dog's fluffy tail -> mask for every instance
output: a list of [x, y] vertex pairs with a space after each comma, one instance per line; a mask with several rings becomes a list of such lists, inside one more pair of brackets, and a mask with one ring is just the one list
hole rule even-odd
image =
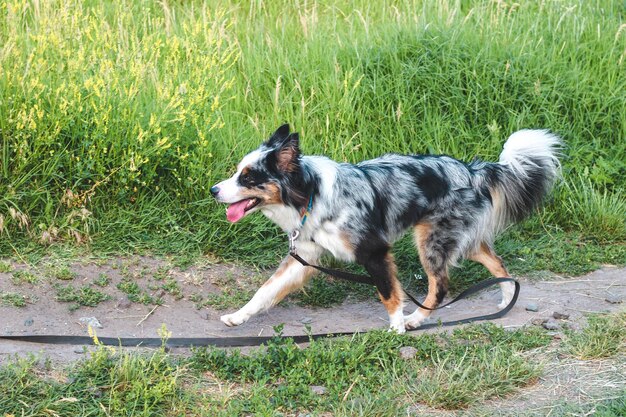
[[543, 200], [550, 191], [560, 172], [559, 154], [562, 143], [560, 138], [546, 130], [521, 130], [512, 134], [505, 143], [498, 163], [491, 165], [494, 169], [490, 175], [491, 191], [494, 210], [492, 220], [493, 231], [497, 232], [510, 224], [521, 220], [530, 214]]

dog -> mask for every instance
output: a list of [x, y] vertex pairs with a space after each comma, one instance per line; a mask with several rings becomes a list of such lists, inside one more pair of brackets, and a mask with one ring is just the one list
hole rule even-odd
[[[390, 328], [398, 333], [418, 327], [430, 314], [429, 310], [418, 308], [406, 317], [403, 312], [404, 293], [398, 280], [393, 256], [390, 251], [392, 244], [408, 230], [412, 229], [420, 260], [428, 279], [428, 292], [423, 304], [432, 309], [441, 303], [448, 290], [448, 268], [464, 258], [478, 262], [496, 277], [510, 277], [501, 258], [494, 252], [493, 242], [499, 231], [529, 215], [548, 194], [560, 172], [559, 153], [562, 139], [546, 130], [522, 130], [512, 134], [507, 140], [497, 163], [476, 160], [466, 163], [445, 155], [409, 155], [389, 154], [356, 164], [338, 163], [323, 156], [302, 156], [298, 136], [286, 124], [279, 127], [270, 138], [241, 160], [234, 175], [212, 187], [210, 191], [219, 203], [227, 203], [226, 218], [233, 223], [259, 210], [288, 234], [298, 232], [293, 244], [298, 254], [311, 264], [317, 263], [321, 255], [329, 253], [337, 259], [361, 264], [375, 280], [379, 296], [389, 316]], [[276, 271], [238, 312], [222, 316], [220, 320], [228, 326], [237, 326], [281, 301], [288, 294], [302, 287], [316, 271], [311, 267], [306, 267], [288, 255]], [[501, 308], [509, 303], [514, 294], [514, 285], [509, 282], [500, 284], [502, 296]]]

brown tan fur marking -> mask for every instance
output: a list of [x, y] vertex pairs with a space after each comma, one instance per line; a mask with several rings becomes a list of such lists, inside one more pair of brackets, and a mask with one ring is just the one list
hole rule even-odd
[[496, 254], [490, 246], [483, 242], [480, 246], [479, 250], [475, 253], [470, 256], [469, 259], [480, 263], [495, 277], [508, 277], [510, 276], [503, 263], [501, 258], [498, 256]]
[[388, 313], [391, 314], [396, 313], [398, 309], [403, 307], [404, 297], [404, 293], [402, 290], [401, 284], [397, 278], [397, 269], [393, 255], [389, 252], [384, 260], [388, 267], [389, 275], [389, 282], [391, 286], [390, 298], [385, 299], [380, 292], [378, 293], [380, 298]]
[[303, 275], [297, 280], [292, 281], [285, 285], [272, 301], [272, 305], [276, 305], [285, 297], [292, 292], [304, 286], [313, 275], [315, 274], [316, 270], [310, 267], [305, 267]]
[[[423, 305], [430, 308], [434, 308], [440, 303], [437, 299], [441, 286], [447, 287], [447, 265], [441, 270], [436, 271], [428, 260], [428, 250], [427, 243], [432, 231], [432, 225], [428, 223], [420, 223], [414, 227], [414, 237], [418, 250], [421, 263], [428, 277], [428, 292]], [[426, 316], [432, 314], [430, 310], [419, 308], [419, 311]]]
[[280, 189], [277, 184], [271, 182], [264, 185], [264, 189], [254, 188], [256, 189], [244, 189], [239, 193], [245, 198], [258, 198], [262, 199], [264, 204], [283, 204]]

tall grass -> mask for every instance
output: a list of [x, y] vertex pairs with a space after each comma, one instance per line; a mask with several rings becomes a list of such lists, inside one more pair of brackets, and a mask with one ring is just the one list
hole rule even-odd
[[280, 2], [190, 1], [184, 2], [0, 1], [0, 233], [4, 240], [32, 245], [60, 241], [90, 241], [99, 250], [211, 251], [227, 258], [240, 257], [262, 264], [275, 262], [283, 236], [261, 216], [253, 216], [234, 228], [227, 225], [222, 208], [212, 201], [207, 188], [230, 172], [236, 162], [281, 123], [290, 122], [302, 135], [302, 147], [306, 153], [321, 153], [342, 161], [356, 161], [388, 152], [448, 153], [461, 159], [496, 158], [506, 137], [515, 130], [528, 127], [549, 128], [563, 136], [567, 145], [562, 186], [542, 218], [551, 228], [619, 245], [626, 237], [623, 209], [626, 172], [626, 7], [623, 2], [570, 0], [538, 2], [472, 1], [302, 1]]

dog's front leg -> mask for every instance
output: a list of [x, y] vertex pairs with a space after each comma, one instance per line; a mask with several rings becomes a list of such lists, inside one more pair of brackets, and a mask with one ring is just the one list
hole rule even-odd
[[[266, 310], [280, 302], [286, 295], [304, 286], [310, 277], [315, 273], [315, 269], [303, 266], [291, 256], [287, 256], [282, 262], [277, 270], [263, 285], [255, 294], [251, 300], [237, 312], [222, 316], [220, 320], [229, 326], [237, 326], [249, 320], [249, 318], [261, 311]], [[310, 263], [316, 263], [320, 255], [319, 250], [312, 244], [303, 246], [312, 246], [307, 250], [302, 250], [302, 246], [298, 248], [298, 253], [306, 260]]]

